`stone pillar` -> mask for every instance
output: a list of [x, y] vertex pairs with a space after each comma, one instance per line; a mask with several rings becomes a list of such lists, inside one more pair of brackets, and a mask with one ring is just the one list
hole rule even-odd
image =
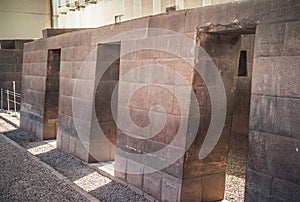
[[[193, 67], [183, 61], [175, 55], [152, 50], [138, 51], [134, 54], [127, 55], [121, 59], [118, 110], [118, 117], [117, 148], [115, 170], [115, 176], [125, 181], [131, 186], [141, 190], [155, 199], [166, 201], [214, 201], [223, 199], [225, 186], [225, 171], [232, 120], [233, 104], [234, 99], [240, 49], [240, 35], [207, 34], [198, 32], [196, 54], [201, 47], [210, 55], [204, 58], [197, 54], [191, 59], [196, 61], [196, 66], [207, 70], [202, 72], [205, 77], [210, 77], [210, 71], [205, 65], [215, 64], [224, 83], [227, 101], [225, 123], [222, 134], [217, 144], [209, 155], [203, 159], [198, 159], [199, 152], [211, 121], [211, 103], [209, 93], [203, 80]], [[138, 44], [143, 44], [142, 47], [148, 47], [150, 43], [172, 43], [172, 37], [161, 37], [159, 41], [148, 38], [127, 42], [122, 42], [122, 47], [130, 46], [132, 47]], [[191, 128], [195, 125], [196, 107], [200, 112], [200, 125], [195, 130], [196, 138], [190, 147], [188, 143], [192, 132]], [[149, 132], [146, 127], [155, 123], [164, 123], [164, 127], [153, 135], [153, 126]], [[175, 154], [182, 152], [182, 155], [175, 161], [170, 161], [168, 166], [161, 168], [161, 164], [169, 160]], [[175, 74], [165, 71], [162, 66], [171, 67]], [[194, 90], [198, 103], [194, 106], [192, 96]], [[162, 154], [156, 152], [167, 147], [167, 152]], [[176, 73], [186, 81], [182, 82], [176, 78]], [[165, 113], [159, 108], [155, 108], [156, 104], [161, 106]], [[135, 125], [143, 129], [137, 131]], [[155, 48], [161, 46], [159, 44], [155, 44]], [[145, 69], [139, 71], [141, 67]], [[130, 94], [131, 90], [135, 93]], [[180, 100], [181, 96], [185, 98]]]
[[[200, 75], [196, 71], [193, 83], [193, 88], [198, 100], [200, 112], [200, 123], [195, 141], [186, 153], [184, 162], [183, 177], [181, 196], [181, 201], [215, 201], [224, 199], [225, 181], [225, 173], [228, 150], [228, 146], [231, 130], [233, 106], [233, 101], [234, 99], [240, 48], [240, 35], [232, 34], [228, 35], [218, 34], [207, 34], [199, 32], [197, 38], [198, 49], [202, 48], [208, 53], [211, 58], [207, 59], [200, 54], [195, 57], [196, 64], [200, 69], [208, 65], [212, 60], [216, 66], [223, 80], [226, 93], [227, 105], [227, 111], [224, 128], [221, 136], [217, 144], [209, 155], [203, 159], [199, 159], [198, 156], [200, 149], [207, 134], [207, 131], [211, 121], [211, 110], [212, 108], [209, 94], [206, 85]], [[212, 72], [208, 71], [202, 75], [209, 77]]]

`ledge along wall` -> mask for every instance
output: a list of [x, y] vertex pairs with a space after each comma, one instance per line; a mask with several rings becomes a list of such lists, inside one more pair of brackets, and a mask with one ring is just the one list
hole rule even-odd
[[[13, 89], [13, 81], [15, 81], [16, 87], [16, 91], [17, 93], [21, 93], [21, 87], [22, 71], [23, 51], [24, 43], [28, 42], [33, 40], [0, 40], [0, 88], [12, 91]], [[3, 101], [3, 107], [7, 109], [7, 101], [5, 98]], [[10, 108], [12, 108], [14, 103], [10, 103]], [[18, 102], [20, 102], [20, 99], [18, 99]], [[5, 97], [6, 99], [6, 94]]]
[[[115, 159], [115, 176], [125, 181], [132, 187], [143, 191], [150, 197], [163, 201], [215, 201], [223, 198], [225, 177], [225, 170], [230, 133], [234, 130], [235, 103], [241, 102], [235, 100], [236, 88], [239, 88], [238, 68], [240, 52], [243, 48], [242, 34], [255, 34], [249, 127], [249, 147], [245, 201], [256, 201], [281, 200], [296, 201], [300, 196], [300, 157], [299, 153], [300, 141], [299, 115], [300, 105], [299, 77], [300, 79], [299, 56], [299, 2], [295, 0], [285, 1], [244, 1], [175, 12], [147, 17], [89, 30], [78, 31], [55, 36], [25, 44], [23, 70], [23, 99], [21, 113], [21, 127], [34, 134], [41, 139], [45, 139], [44, 123], [48, 50], [61, 49], [57, 143], [59, 148], [87, 162]], [[112, 144], [99, 131], [99, 113], [106, 109], [99, 106], [95, 107], [101, 93], [98, 82], [95, 75], [102, 71], [105, 63], [99, 56], [99, 45], [120, 43], [120, 56], [131, 44], [144, 43], [155, 37], [147, 32], [131, 35], [121, 41], [107, 40], [123, 32], [140, 28], [158, 28], [167, 29], [181, 33], [193, 39], [196, 33], [196, 50], [202, 47], [210, 54], [220, 73], [225, 85], [227, 100], [226, 124], [219, 142], [210, 155], [202, 160], [198, 159], [199, 150], [210, 122], [211, 112], [207, 91], [202, 81], [193, 69], [173, 55], [146, 51], [140, 51], [121, 57], [119, 66], [118, 103], [118, 120], [122, 120], [124, 112], [130, 109], [130, 117], [137, 126], [145, 126], [150, 123], [148, 115], [151, 105], [159, 104], [164, 107], [167, 115], [165, 127], [155, 137], [145, 140], [139, 140], [126, 135], [126, 130], [116, 132], [116, 144], [120, 150], [115, 151]], [[139, 154], [152, 152], [165, 147], [179, 130], [181, 141], [184, 145], [192, 122], [193, 107], [190, 97], [192, 91], [196, 92], [200, 105], [201, 120], [196, 140], [183, 156], [163, 170], [155, 170], [156, 166], [148, 162], [139, 162], [122, 155], [122, 150]], [[165, 64], [173, 69], [187, 81], [183, 85], [171, 76], [167, 84], [157, 78], [157, 72], [151, 71], [145, 77], [141, 76], [125, 78], [125, 73], [141, 65], [154, 64]], [[129, 103], [124, 104], [123, 94], [130, 88], [134, 88], [146, 83], [146, 79], [154, 81], [163, 86], [168, 86], [182, 93], [187, 98], [184, 103], [188, 110], [186, 114], [178, 114], [178, 104], [171, 93], [160, 87], [151, 87], [141, 88]], [[222, 31], [213, 29], [205, 32], [200, 30], [209, 22], [213, 25], [235, 25], [236, 20], [251, 24], [251, 29], [240, 29], [229, 27]], [[175, 42], [170, 35], [159, 38], [171, 44]], [[179, 129], [179, 117], [184, 119], [185, 127]], [[172, 152], [180, 150], [180, 145], [173, 145]], [[112, 82], [107, 81], [102, 85], [114, 86], [114, 78]], [[195, 55], [196, 66], [201, 64], [196, 53]], [[169, 76], [160, 71], [160, 77], [164, 78]], [[159, 110], [154, 113], [160, 119], [161, 115]], [[198, 40], [205, 36], [207, 40]], [[131, 128], [127, 128], [127, 132], [132, 132]], [[139, 171], [137, 175], [130, 172]], [[161, 156], [153, 156], [159, 160]], [[110, 94], [111, 90], [103, 92]], [[246, 134], [244, 127], [242, 134]]]

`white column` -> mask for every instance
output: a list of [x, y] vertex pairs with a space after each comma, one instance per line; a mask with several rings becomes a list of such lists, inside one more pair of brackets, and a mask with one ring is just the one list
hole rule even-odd
[[185, 8], [184, 5], [184, 0], [175, 0], [176, 10], [181, 10]]
[[211, 5], [212, 1], [211, 3], [211, 0], [203, 0], [202, 5], [202, 6], [206, 6]]
[[157, 14], [161, 13], [161, 0], [153, 0], [153, 13], [154, 15]]

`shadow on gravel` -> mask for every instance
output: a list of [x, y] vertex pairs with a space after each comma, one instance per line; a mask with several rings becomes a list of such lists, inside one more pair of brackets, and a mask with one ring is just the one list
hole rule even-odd
[[111, 182], [98, 188], [94, 190], [89, 192], [91, 194], [102, 201], [103, 202], [125, 202], [129, 201], [140, 202], [148, 202], [148, 200], [139, 194], [138, 194], [134, 192], [126, 186], [114, 181], [111, 181]]
[[246, 136], [241, 135], [237, 134], [232, 134], [229, 146], [229, 150], [226, 174], [236, 176], [236, 177], [245, 179], [246, 169], [248, 150], [248, 137]]
[[56, 170], [63, 175], [67, 177], [72, 181], [74, 181], [84, 177], [96, 171], [86, 165], [80, 160], [68, 154], [61, 150], [57, 149], [53, 149], [53, 150], [43, 153], [36, 155], [37, 157], [52, 167]]
[[[24, 130], [18, 129], [14, 129], [16, 130], [11, 130], [7, 132], [2, 133], [9, 138], [16, 142], [23, 147], [27, 147], [25, 148], [28, 149], [35, 147], [39, 145], [42, 145], [46, 143], [44, 143], [39, 140], [34, 136], [29, 133], [22, 131]], [[33, 143], [33, 142], [37, 144], [27, 144], [29, 143]]]

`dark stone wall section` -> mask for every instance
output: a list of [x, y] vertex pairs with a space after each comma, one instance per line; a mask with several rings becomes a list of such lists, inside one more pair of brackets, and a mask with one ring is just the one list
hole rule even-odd
[[[13, 89], [13, 81], [15, 81], [16, 87], [16, 92], [21, 94], [22, 67], [23, 59], [23, 51], [24, 43], [32, 41], [33, 40], [0, 40], [0, 88], [5, 89], [12, 91]], [[4, 106], [5, 110], [7, 107], [7, 103], [5, 98], [4, 100]], [[19, 102], [22, 100], [18, 99], [16, 100]], [[11, 105], [12, 107], [12, 102]]]
[[[254, 45], [254, 41], [255, 35], [251, 34], [246, 35], [241, 35], [241, 47], [240, 51], [246, 51], [246, 76], [238, 76], [237, 81], [235, 98], [234, 103], [232, 126], [232, 133], [241, 135], [248, 136], [249, 132], [249, 123], [250, 107], [251, 91], [252, 77], [253, 65]], [[236, 71], [235, 74], [239, 74]]]
[[60, 67], [61, 55], [61, 51], [62, 50], [59, 49], [55, 50], [49, 50], [48, 53], [47, 69], [46, 86], [45, 102], [44, 107], [44, 139], [55, 139], [57, 134], [58, 115], [59, 99], [59, 89]]

